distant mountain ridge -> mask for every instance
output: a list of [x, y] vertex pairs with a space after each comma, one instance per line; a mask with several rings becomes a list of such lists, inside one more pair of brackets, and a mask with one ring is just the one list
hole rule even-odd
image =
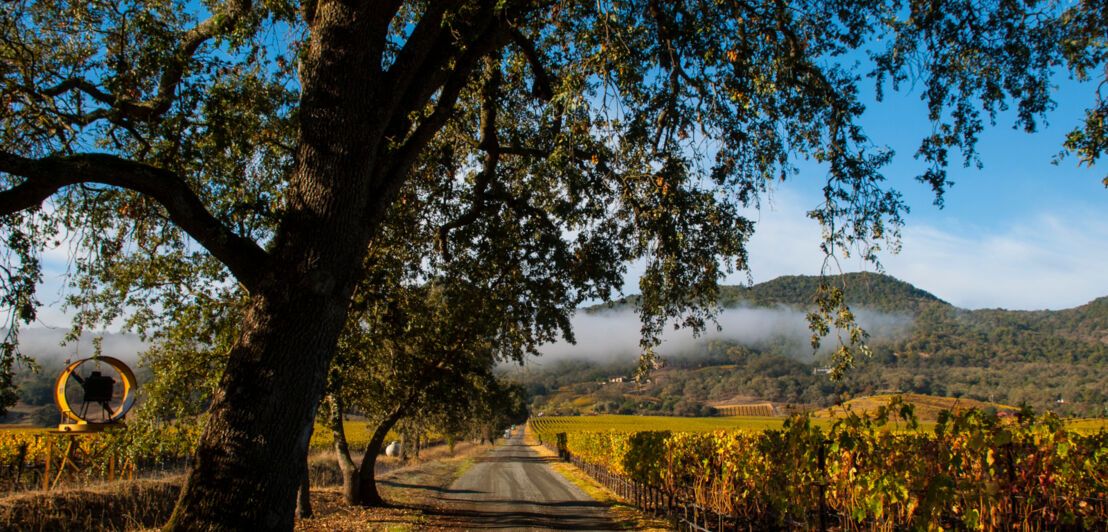
[[[916, 313], [922, 308], [935, 305], [953, 307], [948, 303], [926, 291], [888, 275], [866, 272], [857, 272], [825, 277], [831, 287], [839, 287], [843, 289], [845, 299], [849, 305], [885, 312]], [[788, 275], [748, 287], [739, 285], [721, 285], [718, 299], [721, 306], [728, 308], [743, 306], [765, 306], [784, 305], [802, 308], [811, 306], [820, 282], [820, 276], [798, 275]], [[585, 310], [594, 312], [610, 309], [622, 309], [637, 306], [641, 296], [634, 294], [615, 301], [594, 306]]]
[[[846, 302], [850, 305], [868, 308], [885, 312], [917, 312], [922, 306], [935, 305], [951, 305], [932, 294], [911, 284], [887, 275], [868, 272], [858, 272], [826, 277], [829, 286], [842, 288]], [[745, 300], [760, 306], [779, 304], [805, 307], [813, 304], [813, 297], [817, 292], [820, 280], [818, 276], [793, 275], [780, 277], [750, 287], [736, 286], [721, 286], [719, 301], [723, 307], [733, 307]]]

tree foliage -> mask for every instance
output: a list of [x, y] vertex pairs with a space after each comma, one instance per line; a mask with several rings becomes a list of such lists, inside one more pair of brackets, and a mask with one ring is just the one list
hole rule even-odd
[[[483, 0], [379, 3], [210, 1], [77, 2], [16, 0], [5, 2], [0, 20], [0, 216], [4, 216], [3, 304], [11, 316], [3, 368], [13, 357], [15, 324], [32, 322], [42, 252], [59, 237], [75, 245], [72, 301], [79, 329], [119, 319], [148, 336], [174, 343], [177, 316], [223, 319], [195, 311], [226, 300], [242, 311], [224, 352], [228, 363], [212, 402], [212, 413], [173, 527], [186, 521], [290, 527], [291, 513], [272, 509], [296, 491], [281, 479], [261, 480], [264, 460], [301, 455], [327, 370], [373, 242], [393, 208], [411, 210], [443, 258], [407, 266], [444, 275], [458, 255], [467, 269], [502, 268], [483, 278], [526, 278], [554, 309], [522, 307], [535, 331], [565, 329], [565, 310], [587, 297], [603, 298], [619, 287], [627, 262], [640, 259], [644, 348], [648, 351], [667, 322], [700, 327], [710, 318], [720, 275], [744, 266], [752, 224], [745, 213], [803, 157], [825, 163], [824, 202], [810, 213], [823, 225], [826, 253], [857, 252], [871, 261], [878, 246], [895, 241], [905, 205], [883, 182], [881, 168], [891, 156], [860, 129], [860, 87], [868, 75], [881, 89], [921, 86], [935, 130], [919, 147], [930, 168], [920, 177], [941, 199], [952, 149], [972, 164], [977, 133], [1007, 105], [1017, 108], [1017, 125], [1034, 130], [1050, 102], [1050, 80], [1057, 70], [1095, 78], [1104, 66], [1104, 14], [1093, 1], [1068, 7], [1010, 2], [784, 2], [702, 1], [668, 5], [652, 0], [587, 3]], [[1089, 163], [1103, 151], [1103, 98], [1067, 144]], [[826, 286], [813, 319], [815, 329], [853, 321], [834, 287]], [[206, 504], [219, 482], [231, 482], [233, 498]], [[230, 478], [232, 471], [252, 471], [254, 487]], [[285, 389], [293, 400], [281, 407], [270, 389]], [[266, 440], [273, 454], [242, 452]]]

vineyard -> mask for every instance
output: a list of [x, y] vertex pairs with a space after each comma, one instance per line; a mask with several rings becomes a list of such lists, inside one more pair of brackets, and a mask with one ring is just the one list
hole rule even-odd
[[720, 405], [713, 407], [725, 416], [751, 416], [768, 417], [774, 415], [775, 409], [771, 403], [759, 403], [755, 404]]
[[[557, 419], [532, 421], [533, 430], [546, 441], [556, 441], [560, 451], [589, 465], [595, 476], [614, 476], [644, 488], [655, 507], [671, 508], [680, 500], [710, 512], [731, 527], [820, 529], [830, 524], [846, 530], [953, 529], [984, 530], [1103, 530], [1108, 524], [1108, 432], [1077, 432], [1053, 415], [1034, 416], [1025, 411], [1006, 418], [975, 409], [942, 413], [932, 430], [917, 423], [912, 406], [896, 399], [872, 413], [849, 412], [830, 424], [817, 423], [805, 416], [793, 416], [776, 428], [702, 431], [662, 429], [649, 431], [573, 431], [574, 423]], [[893, 429], [894, 418], [901, 418], [902, 426]]]
[[[364, 449], [368, 444], [372, 436], [371, 428], [369, 422], [359, 421], [343, 421], [343, 428], [346, 439], [349, 446], [354, 449]], [[329, 428], [320, 424], [316, 424], [309, 443], [309, 447], [311, 451], [326, 451], [333, 449], [334, 439], [333, 434]]]
[[[903, 402], [913, 404], [914, 413], [919, 419], [936, 420], [942, 411], [964, 410], [974, 408], [984, 411], [992, 409], [1000, 413], [1013, 414], [1019, 411], [1018, 407], [963, 398], [942, 397], [918, 394], [901, 394], [894, 397], [899, 397]], [[847, 415], [851, 411], [858, 413], [863, 412], [874, 412], [879, 408], [886, 405], [895, 395], [873, 395], [849, 400], [840, 406], [834, 406], [811, 413], [813, 417], [822, 418], [835, 418]]]
[[128, 475], [133, 475], [136, 463], [134, 457], [119, 453], [118, 440], [108, 433], [85, 434], [61, 433], [38, 429], [0, 429], [0, 491], [53, 488], [63, 482], [67, 484], [82, 483], [92, 480], [113, 480]]
[[570, 433], [603, 431], [634, 432], [646, 429], [662, 431], [683, 432], [708, 432], [720, 430], [735, 430], [739, 429], [760, 430], [781, 428], [786, 418], [780, 417], [685, 417], [611, 415], [591, 416], [555, 416], [534, 418], [529, 421], [530, 430], [542, 441], [553, 441], [555, 433]]

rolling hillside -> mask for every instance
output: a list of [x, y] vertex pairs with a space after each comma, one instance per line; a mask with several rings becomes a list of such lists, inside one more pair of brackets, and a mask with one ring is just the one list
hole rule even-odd
[[[609, 383], [610, 377], [631, 374], [635, 363], [630, 360], [605, 364], [585, 361], [546, 363], [540, 371], [524, 367], [515, 377], [530, 388], [535, 408], [561, 412], [644, 413], [695, 415], [709, 410], [709, 405], [737, 404], [732, 398], [742, 397], [742, 403], [771, 402], [780, 412], [792, 405], [808, 409], [824, 408], [853, 398], [882, 393], [909, 393], [1013, 405], [1025, 403], [1039, 411], [1049, 409], [1070, 417], [1108, 414], [1108, 296], [1078, 307], [1059, 311], [968, 310], [957, 308], [910, 284], [883, 275], [860, 273], [837, 277], [851, 306], [902, 317], [909, 325], [890, 335], [871, 338], [872, 359], [861, 361], [838, 383], [815, 371], [827, 362], [815, 357], [805, 341], [784, 337], [753, 342], [718, 336], [702, 341], [681, 353], [665, 353], [666, 367], [653, 373], [650, 383]], [[720, 301], [727, 308], [805, 308], [816, 288], [816, 277], [789, 276], [749, 287], [722, 287]], [[594, 312], [632, 308], [638, 299], [634, 296], [590, 309]]]

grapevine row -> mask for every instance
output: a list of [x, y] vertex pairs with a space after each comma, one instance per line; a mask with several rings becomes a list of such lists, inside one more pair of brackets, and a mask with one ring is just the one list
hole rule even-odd
[[[562, 433], [556, 438], [564, 449], [583, 460], [718, 513], [769, 528], [816, 527], [821, 516], [834, 516], [845, 530], [941, 529], [998, 530], [1104, 529], [1108, 524], [1108, 431], [1084, 434], [1068, 430], [1056, 416], [1025, 413], [1004, 418], [974, 410], [943, 412], [933, 430], [921, 429], [909, 405], [895, 399], [872, 415], [849, 414], [828, 427], [819, 426], [803, 415], [791, 417], [780, 430], [750, 431], [745, 430], [704, 433], [653, 431], [629, 432], [600, 431]], [[542, 422], [532, 424], [537, 436], [553, 442]], [[890, 416], [904, 419], [895, 428]]]

